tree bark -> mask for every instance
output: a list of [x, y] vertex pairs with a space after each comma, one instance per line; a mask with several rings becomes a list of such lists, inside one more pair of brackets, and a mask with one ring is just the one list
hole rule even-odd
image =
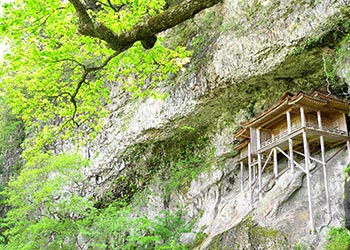
[[143, 41], [142, 44], [148, 48], [154, 47], [155, 39], [155, 35], [159, 33], [175, 26], [180, 23], [193, 17], [200, 11], [215, 5], [223, 0], [184, 0], [155, 16], [150, 18], [145, 22], [135, 26], [130, 30], [121, 34], [116, 34], [102, 23], [94, 22], [89, 15], [85, 7], [80, 0], [69, 0], [75, 9], [79, 20], [79, 32], [83, 35], [97, 38], [105, 41], [111, 49], [115, 50], [117, 53], [121, 53], [131, 47], [136, 41]]

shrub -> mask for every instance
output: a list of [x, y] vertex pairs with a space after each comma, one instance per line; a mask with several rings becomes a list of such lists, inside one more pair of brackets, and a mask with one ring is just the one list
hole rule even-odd
[[327, 243], [325, 247], [326, 250], [345, 250], [349, 249], [350, 245], [350, 237], [349, 232], [346, 228], [340, 227], [337, 228], [333, 227], [334, 228], [330, 228], [327, 238]]

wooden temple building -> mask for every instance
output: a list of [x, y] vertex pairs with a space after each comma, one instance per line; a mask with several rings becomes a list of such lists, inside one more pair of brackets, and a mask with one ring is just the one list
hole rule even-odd
[[[262, 198], [265, 188], [271, 181], [275, 181], [286, 171], [290, 171], [294, 172], [296, 167], [305, 173], [307, 185], [310, 223], [311, 230], [314, 231], [311, 189], [311, 179], [310, 170], [311, 164], [321, 164], [323, 171], [327, 208], [327, 212], [330, 213], [330, 206], [327, 176], [327, 162], [336, 155], [347, 148], [350, 157], [350, 148], [348, 128], [348, 120], [347, 115], [350, 109], [350, 104], [343, 100], [318, 90], [315, 90], [309, 93], [300, 92], [295, 95], [288, 93], [284, 94], [275, 105], [242, 124], [242, 128], [235, 134], [236, 139], [239, 139], [239, 143], [235, 146], [235, 150], [239, 152], [238, 159], [236, 163], [240, 169], [240, 180], [241, 192], [248, 185], [250, 202], [252, 207], [257, 200]], [[339, 146], [340, 148], [334, 155], [327, 159], [325, 153], [326, 148], [329, 148]], [[288, 167], [281, 168], [278, 163], [284, 157], [288, 162]], [[263, 184], [262, 174], [270, 171], [270, 179]], [[322, 157], [314, 158], [314, 153]]]

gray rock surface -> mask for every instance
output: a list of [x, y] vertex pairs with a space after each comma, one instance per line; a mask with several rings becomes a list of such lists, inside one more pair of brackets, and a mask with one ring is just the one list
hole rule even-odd
[[[337, 42], [320, 39], [338, 28], [338, 24], [342, 19], [341, 9], [349, 4], [348, 1], [326, 0], [322, 1], [252, 0], [245, 1], [235, 0], [226, 0], [219, 5], [204, 12], [195, 18], [194, 22], [202, 23], [208, 14], [213, 12], [222, 17], [222, 21], [217, 30], [213, 30], [203, 58], [195, 62], [198, 67], [188, 67], [187, 71], [177, 78], [175, 87], [165, 87], [171, 96], [164, 101], [151, 99], [141, 100], [131, 100], [127, 94], [120, 91], [116, 86], [112, 87], [113, 100], [109, 107], [111, 113], [102, 132], [90, 150], [94, 165], [88, 172], [91, 177], [95, 176], [93, 186], [101, 197], [116, 177], [133, 166], [133, 160], [125, 156], [130, 148], [152, 142], [161, 142], [165, 143], [176, 136], [181, 138], [183, 127], [190, 127], [209, 136], [215, 148], [215, 158], [222, 160], [223, 168], [213, 163], [212, 170], [200, 174], [185, 192], [173, 192], [167, 202], [164, 201], [162, 183], [153, 183], [148, 189], [148, 199], [142, 211], [152, 217], [167, 206], [171, 209], [186, 207], [188, 219], [197, 219], [196, 230], [203, 232], [208, 236], [198, 248], [207, 250], [215, 237], [236, 227], [249, 216], [261, 226], [271, 227], [284, 232], [291, 243], [304, 242], [317, 248], [324, 244], [324, 234], [328, 225], [340, 225], [344, 215], [342, 202], [344, 177], [342, 173], [347, 161], [346, 154], [332, 160], [327, 167], [330, 185], [332, 214], [326, 215], [322, 173], [316, 165], [312, 180], [312, 191], [316, 234], [310, 234], [304, 174], [300, 172], [292, 174], [288, 172], [281, 176], [273, 188], [263, 196], [262, 201], [256, 201], [253, 210], [249, 205], [247, 191], [243, 192], [239, 190], [238, 172], [234, 168], [232, 156], [233, 131], [237, 128], [237, 124], [272, 104], [285, 91], [307, 90], [316, 86], [325, 86], [323, 53]], [[339, 74], [347, 81], [348, 67], [340, 67]], [[195, 233], [184, 235], [184, 241], [189, 242], [194, 241]], [[273, 243], [267, 242], [265, 247]], [[144, 159], [151, 156], [143, 155]], [[265, 180], [270, 176], [266, 173]]]
[[[183, 125], [203, 126], [217, 122], [221, 116], [226, 115], [225, 109], [239, 113], [244, 107], [237, 105], [240, 109], [234, 109], [237, 103], [247, 101], [240, 98], [249, 97], [249, 92], [254, 90], [254, 86], [262, 83], [270, 85], [277, 85], [276, 93], [271, 93], [271, 97], [277, 98], [285, 90], [297, 87], [291, 82], [289, 86], [279, 79], [286, 79], [291, 81], [307, 81], [309, 77], [323, 73], [322, 56], [320, 51], [306, 51], [302, 53], [305, 58], [296, 57], [296, 61], [291, 61], [291, 55], [297, 50], [299, 45], [309, 39], [321, 36], [332, 28], [328, 23], [329, 19], [341, 19], [340, 7], [347, 5], [347, 1], [325, 1], [314, 3], [306, 1], [263, 1], [251, 0], [247, 1], [227, 0], [223, 4], [208, 10], [220, 13], [223, 17], [223, 22], [218, 29], [218, 36], [207, 53], [209, 59], [198, 71], [186, 72], [178, 79], [178, 83], [175, 87], [166, 89], [171, 96], [164, 101], [151, 99], [141, 101], [129, 99], [128, 95], [118, 90], [118, 86], [112, 87], [112, 94], [113, 100], [110, 106], [111, 114], [98, 140], [98, 146], [91, 153], [96, 156], [96, 165], [100, 168], [113, 165], [117, 169], [119, 165], [115, 158], [130, 146], [150, 140], [164, 140], [177, 133], [179, 128]], [[196, 19], [199, 23], [206, 17], [204, 13]], [[239, 91], [248, 91], [247, 95], [239, 95]], [[298, 91], [306, 86], [300, 85]], [[235, 112], [231, 116], [235, 117]]]

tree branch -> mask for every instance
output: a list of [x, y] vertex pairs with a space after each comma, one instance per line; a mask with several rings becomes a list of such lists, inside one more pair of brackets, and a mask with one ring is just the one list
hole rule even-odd
[[83, 68], [85, 70], [86, 70], [86, 66], [78, 61], [74, 59], [68, 58], [63, 58], [65, 59], [60, 59], [55, 61], [55, 63], [60, 62], [66, 62], [64, 61], [72, 62], [76, 64], [76, 67], [79, 66]]
[[69, 94], [70, 98], [70, 102], [73, 104], [73, 108], [74, 107], [72, 116], [70, 120], [78, 127], [81, 125], [75, 121], [75, 119], [78, 107], [77, 104], [76, 98], [80, 90], [84, 83], [86, 83], [86, 80], [89, 74], [93, 72], [98, 71], [102, 69], [115, 57], [119, 54], [118, 52], [114, 52], [114, 53], [105, 59], [101, 65], [95, 67], [91, 67], [87, 68], [87, 67], [82, 65], [83, 71], [82, 75], [76, 87], [74, 92], [71, 94]]
[[175, 5], [155, 16], [150, 18], [145, 22], [135, 26], [130, 30], [119, 35], [116, 34], [102, 23], [93, 21], [88, 14], [83, 4], [78, 0], [69, 0], [73, 5], [77, 13], [79, 20], [79, 32], [83, 35], [97, 38], [105, 41], [109, 47], [119, 53], [123, 52], [132, 46], [135, 42], [147, 40], [154, 37], [159, 33], [175, 26], [180, 23], [193, 17], [199, 12], [216, 4], [223, 0], [185, 0]]
[[[118, 35], [116, 34], [102, 23], [95, 21], [90, 17], [84, 4], [79, 0], [68, 0], [74, 6], [79, 22], [78, 30], [80, 34], [100, 39], [106, 42], [110, 48], [116, 51], [110, 56], [100, 65], [96, 67], [86, 67], [76, 61], [73, 61], [83, 68], [82, 76], [77, 85], [74, 92], [70, 94], [70, 102], [73, 104], [74, 108], [71, 120], [78, 128], [81, 125], [75, 121], [78, 108], [76, 98], [81, 88], [86, 81], [89, 74], [102, 69], [115, 57], [132, 46], [136, 42], [140, 40], [145, 49], [152, 48], [157, 39], [156, 34], [173, 27], [180, 23], [193, 17], [199, 12], [216, 4], [223, 0], [184, 0], [142, 23], [136, 25], [130, 30]], [[110, 1], [107, 2], [113, 7], [114, 7]]]

